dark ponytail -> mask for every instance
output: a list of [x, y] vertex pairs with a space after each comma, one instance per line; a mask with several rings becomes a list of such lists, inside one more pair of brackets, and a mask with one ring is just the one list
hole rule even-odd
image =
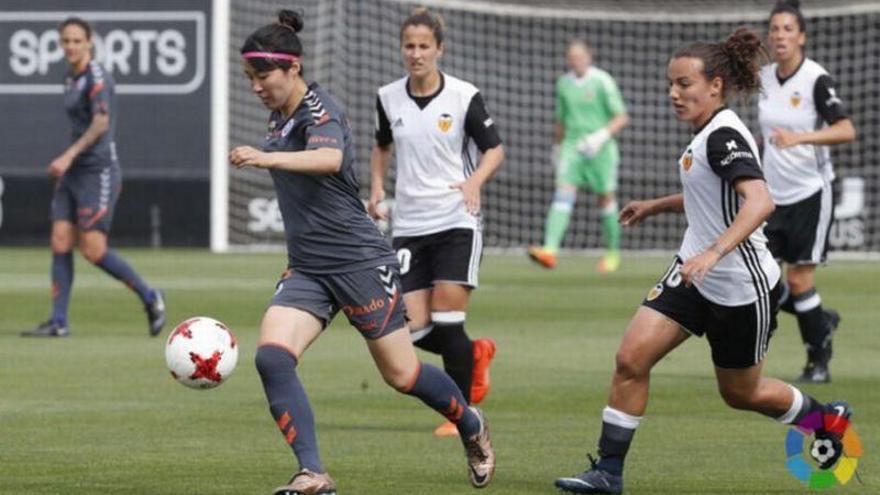
[[768, 59], [768, 53], [761, 40], [753, 31], [745, 27], [739, 27], [725, 41], [718, 43], [710, 43], [698, 42], [687, 46], [677, 51], [672, 58], [681, 58], [685, 57], [701, 59], [704, 67], [703, 75], [710, 82], [716, 77], [722, 78], [725, 98], [731, 94], [746, 96], [758, 91], [761, 86], [759, 73], [761, 64]]
[[[283, 9], [277, 12], [278, 22], [264, 26], [258, 29], [246, 39], [240, 51], [243, 55], [256, 52], [261, 53], [270, 53], [291, 55], [298, 58], [302, 56], [303, 50], [302, 44], [297, 34], [301, 31], [304, 25], [302, 14], [291, 10]], [[259, 72], [268, 71], [278, 68], [285, 70], [291, 67], [292, 61], [279, 58], [261, 57], [246, 57], [249, 64]], [[300, 75], [302, 75], [302, 63], [301, 66]]]
[[800, 9], [800, 0], [779, 0], [770, 13], [770, 20], [774, 16], [781, 13], [786, 13], [794, 15], [796, 17], [800, 32], [806, 32], [806, 24], [805, 19]]

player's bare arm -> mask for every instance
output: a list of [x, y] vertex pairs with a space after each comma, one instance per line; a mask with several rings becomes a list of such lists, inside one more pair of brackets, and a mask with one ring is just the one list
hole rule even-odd
[[722, 258], [748, 237], [766, 220], [775, 208], [774, 204], [764, 180], [755, 178], [738, 180], [734, 186], [737, 192], [744, 200], [742, 206], [730, 227], [721, 234], [712, 245], [700, 254], [685, 261], [681, 269], [682, 277], [687, 285], [695, 281], [702, 281], [705, 276], [715, 265]]
[[228, 156], [231, 163], [238, 168], [249, 166], [257, 168], [275, 169], [293, 172], [317, 174], [329, 174], [338, 172], [341, 168], [343, 155], [341, 150], [333, 148], [323, 148], [294, 152], [264, 152], [249, 146], [240, 146], [233, 149]]
[[93, 117], [90, 125], [84, 134], [67, 148], [64, 152], [52, 161], [48, 167], [48, 174], [54, 177], [59, 177], [65, 173], [70, 167], [74, 159], [83, 151], [91, 147], [109, 130], [110, 124], [110, 118], [108, 114], [99, 113]]

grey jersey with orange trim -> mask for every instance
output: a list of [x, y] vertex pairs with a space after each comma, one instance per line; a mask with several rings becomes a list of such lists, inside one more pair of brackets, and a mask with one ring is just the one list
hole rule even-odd
[[94, 114], [108, 114], [110, 119], [108, 130], [93, 145], [82, 152], [75, 158], [70, 170], [100, 169], [116, 163], [115, 136], [116, 115], [113, 78], [96, 60], [92, 60], [84, 71], [78, 74], [69, 72], [65, 80], [64, 89], [64, 106], [72, 125], [72, 143], [80, 138], [91, 125]]
[[325, 148], [339, 149], [344, 154], [340, 171], [330, 174], [308, 174], [277, 170], [270, 170], [285, 228], [289, 267], [307, 273], [336, 273], [349, 272], [377, 266], [397, 264], [397, 259], [384, 237], [368, 215], [358, 193], [359, 187], [354, 164], [355, 152], [351, 129], [343, 110], [327, 92], [313, 82], [309, 87], [299, 107], [286, 120], [277, 110], [270, 115], [268, 132], [263, 148], [264, 152], [287, 151], [292, 152]]

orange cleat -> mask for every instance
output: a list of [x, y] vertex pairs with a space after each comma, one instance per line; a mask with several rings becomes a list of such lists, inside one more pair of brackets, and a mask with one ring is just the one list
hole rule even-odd
[[474, 365], [472, 375], [471, 394], [471, 404], [477, 404], [482, 402], [488, 393], [490, 388], [490, 381], [489, 368], [496, 351], [496, 343], [491, 339], [478, 339], [473, 341]]
[[437, 437], [458, 437], [459, 433], [456, 425], [452, 423], [447, 421], [439, 425], [434, 431], [434, 435]]
[[610, 252], [603, 256], [600, 260], [596, 267], [597, 272], [605, 274], [614, 272], [618, 270], [621, 263], [620, 254], [616, 252]]
[[528, 248], [528, 254], [531, 259], [545, 268], [550, 269], [554, 268], [557, 263], [557, 257], [555, 253], [538, 246], [533, 246]]

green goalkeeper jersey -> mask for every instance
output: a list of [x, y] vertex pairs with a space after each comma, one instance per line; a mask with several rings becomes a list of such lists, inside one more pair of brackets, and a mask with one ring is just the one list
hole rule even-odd
[[622, 95], [612, 76], [605, 71], [591, 65], [584, 77], [578, 78], [572, 71], [559, 78], [556, 85], [556, 120], [563, 125], [565, 130], [564, 142], [573, 142], [588, 134], [606, 126], [613, 117], [626, 111]]

